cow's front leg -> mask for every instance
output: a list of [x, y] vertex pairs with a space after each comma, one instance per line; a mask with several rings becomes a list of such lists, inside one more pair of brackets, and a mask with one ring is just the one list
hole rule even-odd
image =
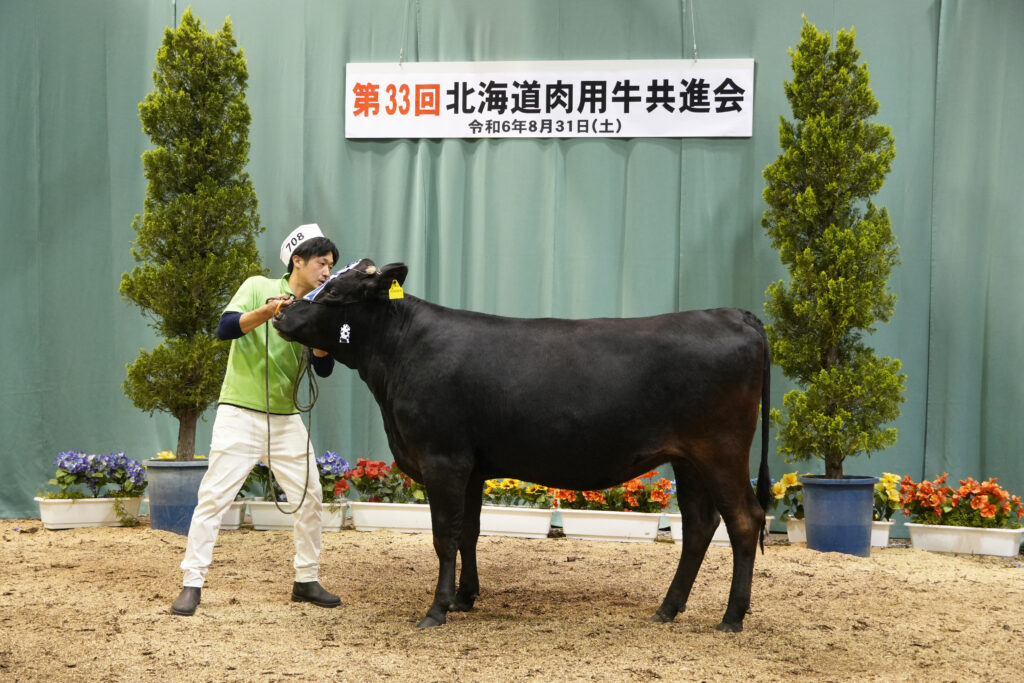
[[455, 611], [472, 611], [476, 599], [479, 595], [479, 583], [476, 552], [480, 527], [480, 516], [482, 501], [483, 480], [475, 476], [470, 478], [464, 496], [462, 532], [459, 549], [461, 560], [461, 571], [455, 600], [451, 608]]
[[464, 493], [469, 472], [467, 467], [460, 471], [442, 458], [437, 458], [439, 466], [423, 472], [425, 486], [430, 504], [433, 541], [439, 564], [438, 578], [433, 602], [426, 615], [418, 624], [419, 628], [437, 626], [446, 623], [446, 615], [456, 598], [456, 563], [464, 518]]

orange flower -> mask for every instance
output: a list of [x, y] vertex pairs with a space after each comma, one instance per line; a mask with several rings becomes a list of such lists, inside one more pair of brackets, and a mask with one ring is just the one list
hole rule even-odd
[[623, 495], [625, 500], [629, 506], [634, 508], [639, 507], [639, 503], [635, 497], [631, 493], [627, 492]]
[[631, 492], [640, 491], [644, 490], [644, 485], [639, 478], [635, 478], [623, 484], [625, 490]]
[[962, 494], [965, 498], [969, 494], [979, 495], [982, 491], [981, 485], [971, 477], [964, 480], [960, 480]]
[[552, 489], [552, 496], [557, 500], [564, 500], [568, 502], [575, 502], [576, 498], [575, 492], [571, 490], [559, 489]]

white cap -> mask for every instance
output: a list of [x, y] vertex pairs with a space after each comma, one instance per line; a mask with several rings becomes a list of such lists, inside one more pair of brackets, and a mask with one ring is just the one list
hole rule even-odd
[[286, 266], [290, 263], [292, 253], [297, 246], [305, 241], [315, 237], [323, 237], [323, 233], [317, 224], [307, 224], [299, 226], [288, 235], [282, 243], [280, 250], [280, 259]]

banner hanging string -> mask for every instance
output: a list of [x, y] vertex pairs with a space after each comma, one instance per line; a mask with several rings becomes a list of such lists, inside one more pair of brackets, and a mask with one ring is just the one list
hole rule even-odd
[[[692, 50], [692, 57], [694, 61], [698, 60], [698, 53], [695, 29], [694, 8], [696, 0], [690, 0], [689, 5], [689, 15], [691, 28]], [[682, 42], [685, 53], [685, 48], [686, 38], [685, 29], [687, 9], [687, 0], [681, 0], [681, 16]]]

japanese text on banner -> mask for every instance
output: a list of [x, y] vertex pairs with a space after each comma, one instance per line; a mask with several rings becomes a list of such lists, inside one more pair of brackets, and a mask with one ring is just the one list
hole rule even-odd
[[752, 128], [754, 60], [632, 60], [620, 61], [408, 63], [404, 64], [349, 63], [346, 70], [346, 138], [602, 137], [750, 137]]

